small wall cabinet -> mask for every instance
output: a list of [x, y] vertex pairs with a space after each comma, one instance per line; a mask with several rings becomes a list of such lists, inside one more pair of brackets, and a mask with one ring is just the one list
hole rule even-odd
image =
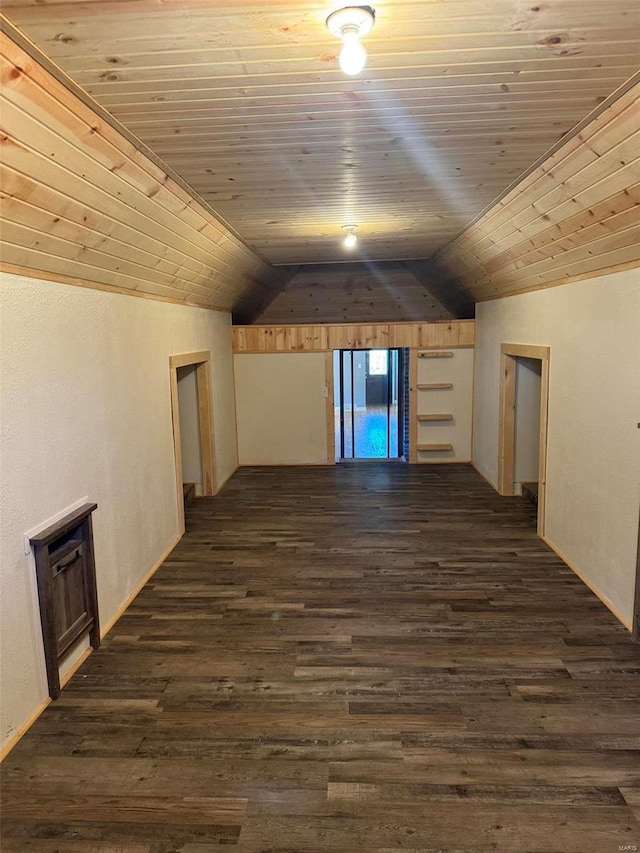
[[49, 694], [52, 699], [57, 699], [61, 691], [59, 669], [61, 662], [88, 632], [91, 647], [98, 649], [100, 641], [91, 514], [98, 506], [90, 502], [75, 510], [30, 539], [35, 559], [40, 611]]

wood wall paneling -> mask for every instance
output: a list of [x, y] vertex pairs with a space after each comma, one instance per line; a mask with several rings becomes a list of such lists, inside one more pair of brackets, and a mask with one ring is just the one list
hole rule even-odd
[[428, 347], [435, 349], [446, 347], [474, 347], [475, 321], [449, 321], [440, 323], [337, 324], [333, 325], [277, 326], [233, 326], [232, 331], [234, 353], [249, 352], [326, 351], [336, 349], [359, 349], [397, 347], [419, 348]]
[[324, 351], [328, 349], [328, 328], [324, 326], [234, 326], [233, 331], [234, 352], [278, 352], [301, 351]]
[[336, 325], [328, 327], [328, 343], [330, 349], [356, 349], [385, 348], [389, 347], [389, 324], [361, 325]]
[[57, 278], [120, 288], [210, 307], [245, 312], [256, 302], [279, 288], [282, 277], [177, 183], [14, 43], [4, 32], [0, 36], [2, 86], [2, 261], [12, 268]]
[[390, 346], [407, 346], [413, 348], [432, 348], [458, 346], [473, 346], [475, 325], [472, 321], [453, 321], [449, 323], [429, 323], [395, 324], [390, 325]]
[[640, 265], [640, 109], [640, 82], [635, 82], [606, 109], [542, 163], [437, 256], [439, 267], [448, 270], [451, 277], [462, 283], [477, 301], [555, 285], [575, 279]]

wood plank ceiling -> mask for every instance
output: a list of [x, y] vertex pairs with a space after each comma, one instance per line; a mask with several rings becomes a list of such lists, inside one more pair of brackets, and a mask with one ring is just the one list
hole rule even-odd
[[381, 0], [376, 5], [376, 25], [366, 40], [369, 63], [360, 77], [346, 78], [337, 65], [338, 42], [326, 31], [325, 18], [342, 3], [215, 0], [130, 0], [44, 3], [37, 0], [5, 0], [4, 14], [64, 71], [184, 179], [206, 203], [273, 264], [315, 264], [345, 261], [340, 226], [356, 222], [360, 238], [359, 260], [404, 260], [428, 258], [448, 243], [547, 150], [635, 72], [639, 53], [637, 0], [422, 0]]

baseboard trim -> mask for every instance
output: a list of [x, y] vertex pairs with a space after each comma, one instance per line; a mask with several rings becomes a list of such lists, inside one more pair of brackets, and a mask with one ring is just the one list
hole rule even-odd
[[267, 468], [290, 467], [326, 467], [335, 464], [327, 461], [320, 461], [316, 462], [272, 462], [268, 463], [264, 462], [244, 462], [239, 464], [239, 468]]
[[3, 761], [12, 750], [31, 727], [35, 723], [42, 713], [52, 702], [51, 698], [47, 697], [26, 720], [10, 737], [0, 750], [0, 761]]
[[631, 632], [633, 628], [632, 620], [628, 620], [614, 604], [609, 599], [588, 577], [584, 572], [580, 569], [550, 540], [545, 536], [539, 536], [545, 543], [577, 576], [596, 596], [610, 611], [621, 623], [625, 628]]
[[141, 581], [136, 586], [133, 591], [108, 622], [101, 629], [101, 638], [105, 637], [129, 607], [143, 588], [150, 580], [179, 542], [182, 536], [177, 536], [159, 558]]
[[[540, 539], [561, 559], [610, 611], [623, 626], [632, 633], [633, 625], [632, 620], [628, 620], [614, 604], [609, 599], [588, 577], [584, 572], [580, 569], [545, 535], [538, 534]], [[477, 473], [499, 494], [498, 486], [490, 480], [472, 461], [472, 466]]]
[[[101, 638], [104, 638], [128, 608], [135, 598], [177, 545], [181, 537], [177, 536], [173, 541], [130, 595], [112, 618], [101, 630]], [[0, 750], [0, 762], [4, 760], [7, 756], [51, 703], [51, 698], [47, 696], [38, 706], [22, 725], [14, 732]], [[93, 651], [90, 646], [60, 679], [62, 688], [69, 681]]]
[[470, 465], [472, 460], [468, 459], [434, 459], [430, 460], [424, 459], [413, 464], [422, 465], [444, 465], [451, 464]]

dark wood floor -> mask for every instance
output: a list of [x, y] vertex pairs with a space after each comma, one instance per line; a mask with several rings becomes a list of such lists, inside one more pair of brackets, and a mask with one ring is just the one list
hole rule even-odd
[[198, 500], [188, 512], [188, 534], [105, 641], [4, 763], [3, 851], [100, 851], [104, 853], [203, 853], [227, 847], [242, 853], [430, 853], [531, 852], [615, 853], [640, 847], [640, 657], [628, 634], [571, 571], [536, 538], [532, 505], [520, 499], [500, 498], [467, 466], [418, 467], [386, 462], [325, 468], [241, 469], [218, 497]]

